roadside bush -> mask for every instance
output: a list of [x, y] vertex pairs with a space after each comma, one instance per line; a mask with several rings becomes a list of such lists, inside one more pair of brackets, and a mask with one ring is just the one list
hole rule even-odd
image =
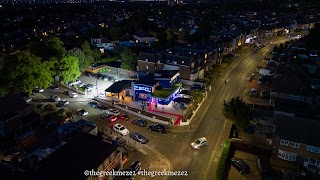
[[216, 171], [215, 179], [217, 180], [221, 180], [226, 179], [227, 175], [227, 171], [228, 161], [230, 154], [231, 147], [231, 143], [228, 139], [224, 144], [224, 146], [218, 163]]

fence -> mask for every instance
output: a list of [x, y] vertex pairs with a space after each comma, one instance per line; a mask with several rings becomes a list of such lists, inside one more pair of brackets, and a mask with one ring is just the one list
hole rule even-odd
[[247, 107], [251, 108], [252, 109], [260, 109], [273, 110], [273, 106], [264, 105], [258, 104], [256, 104], [246, 103]]

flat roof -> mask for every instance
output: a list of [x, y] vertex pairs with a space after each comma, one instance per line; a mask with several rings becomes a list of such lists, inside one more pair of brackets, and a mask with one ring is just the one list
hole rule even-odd
[[160, 81], [156, 80], [154, 80], [155, 76], [153, 73], [149, 73], [151, 74], [148, 74], [135, 82], [135, 84], [140, 84], [149, 86], [153, 86]]
[[107, 143], [103, 141], [97, 137], [93, 135], [83, 133], [79, 133], [74, 136], [70, 142], [68, 142], [56, 151], [40, 162], [40, 167], [35, 176], [45, 179], [71, 179], [84, 180], [88, 177], [84, 175], [84, 171], [87, 170], [97, 169], [118, 147], [117, 145]]
[[123, 81], [114, 82], [110, 87], [105, 90], [107, 92], [115, 93], [119, 93], [126, 89], [126, 88], [131, 87], [131, 81], [129, 80], [121, 80]]

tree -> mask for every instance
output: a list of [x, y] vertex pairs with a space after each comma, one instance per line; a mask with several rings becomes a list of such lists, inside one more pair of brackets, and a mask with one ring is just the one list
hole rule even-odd
[[278, 46], [274, 46], [273, 52], [278, 52], [279, 50]]
[[37, 56], [42, 58], [43, 60], [47, 60], [53, 57], [57, 58], [58, 60], [65, 56], [67, 52], [64, 46], [64, 44], [62, 40], [60, 38], [56, 37], [53, 37], [48, 40], [38, 41], [33, 42], [31, 48], [31, 53]]
[[91, 50], [89, 42], [86, 40], [85, 40], [81, 46], [82, 50], [86, 56], [92, 56], [92, 50]]
[[109, 31], [110, 37], [111, 35], [112, 40], [118, 40], [119, 36], [120, 38], [121, 32], [121, 28], [119, 27], [111, 27]]
[[227, 101], [227, 102], [225, 101], [222, 108], [222, 113], [224, 117], [232, 121], [238, 128], [242, 128], [243, 129], [247, 127], [250, 123], [249, 117], [250, 109], [250, 108], [246, 106], [245, 102], [241, 101], [243, 100], [239, 98], [241, 97], [234, 97]]
[[102, 55], [100, 50], [99, 49], [95, 49], [92, 51], [92, 55], [95, 60], [99, 60], [100, 59]]
[[170, 30], [168, 28], [166, 31], [166, 35], [167, 41], [171, 41], [173, 37], [172, 38], [172, 34]]
[[78, 59], [78, 63], [79, 67], [80, 70], [86, 68], [90, 65], [91, 61], [88, 59], [86, 57], [84, 53], [81, 49], [77, 48], [74, 48], [68, 51], [68, 55], [75, 57]]
[[66, 56], [59, 62], [58, 67], [59, 67], [58, 71], [58, 74], [57, 74], [59, 77], [61, 82], [73, 81], [81, 75], [79, 74], [81, 74], [79, 69], [78, 60], [76, 57], [70, 56]]
[[133, 54], [132, 50], [128, 48], [125, 47], [120, 54], [121, 60], [122, 58], [121, 68], [131, 70], [135, 70], [136, 68], [136, 58]]
[[42, 59], [30, 53], [30, 51], [23, 51], [15, 56], [15, 60], [12, 65], [7, 67], [8, 68], [7, 73], [8, 71], [7, 77], [13, 84], [16, 90], [26, 94], [31, 94], [33, 89], [37, 86], [45, 89], [49, 87], [53, 81], [51, 67], [52, 69], [52, 64], [46, 61], [42, 62]]

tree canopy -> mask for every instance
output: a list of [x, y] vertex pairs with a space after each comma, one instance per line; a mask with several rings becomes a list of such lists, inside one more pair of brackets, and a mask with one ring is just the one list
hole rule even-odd
[[90, 64], [91, 63], [89, 59], [87, 59], [84, 53], [81, 49], [77, 48], [74, 48], [68, 51], [68, 55], [75, 57], [78, 59], [78, 63], [79, 67], [80, 70], [88, 67]]
[[79, 69], [78, 60], [76, 57], [70, 56], [66, 56], [62, 58], [62, 59], [59, 63], [58, 68], [59, 66], [58, 74], [57, 74], [62, 82], [73, 81], [81, 75], [79, 74], [81, 74]]
[[37, 86], [45, 89], [49, 87], [53, 81], [51, 68], [52, 64], [46, 61], [42, 63], [42, 59], [30, 53], [30, 51], [22, 51], [14, 57], [15, 61], [11, 61], [12, 65], [7, 67], [7, 77], [13, 84], [13, 85], [17, 91], [27, 94], [31, 94], [33, 89]]
[[250, 123], [249, 115], [250, 109], [250, 108], [246, 106], [245, 102], [239, 97], [234, 97], [229, 100], [230, 101], [225, 101], [222, 108], [222, 113], [224, 117], [232, 121], [238, 128], [242, 128], [243, 129], [247, 127]]
[[121, 60], [122, 58], [121, 68], [131, 70], [135, 70], [136, 68], [136, 58], [133, 54], [132, 50], [128, 48], [123, 48], [122, 52], [120, 54]]

